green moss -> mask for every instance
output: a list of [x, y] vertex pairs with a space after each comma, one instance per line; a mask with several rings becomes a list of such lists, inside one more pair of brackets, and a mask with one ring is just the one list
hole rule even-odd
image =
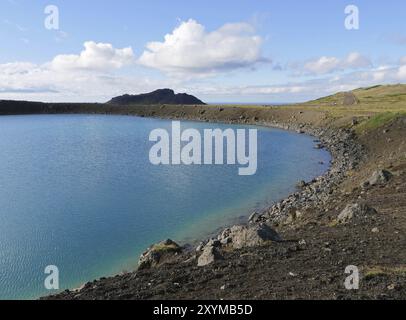
[[384, 126], [397, 118], [402, 115], [402, 113], [384, 112], [386, 113], [381, 113], [374, 116], [360, 124], [357, 128], [357, 132], [359, 132], [376, 129]]
[[158, 253], [163, 253], [168, 252], [179, 251], [179, 246], [173, 243], [168, 245], [160, 243], [153, 246], [152, 250]]
[[364, 276], [365, 280], [370, 280], [377, 277], [388, 276], [395, 275], [402, 276], [406, 276], [406, 266], [392, 267], [381, 267], [377, 266], [379, 267], [366, 268], [364, 272]]
[[369, 270], [365, 273], [364, 278], [366, 280], [370, 280], [374, 278], [387, 275], [382, 269], [372, 269], [370, 270]]
[[332, 220], [329, 224], [328, 222], [328, 227], [333, 228], [337, 226], [338, 224], [338, 223], [337, 219]]

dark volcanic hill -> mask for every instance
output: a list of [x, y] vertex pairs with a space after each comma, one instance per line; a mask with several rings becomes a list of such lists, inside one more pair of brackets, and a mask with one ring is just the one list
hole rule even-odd
[[168, 89], [160, 89], [153, 92], [144, 94], [136, 95], [128, 95], [128, 94], [116, 97], [110, 100], [107, 104], [122, 105], [155, 105], [160, 104], [183, 105], [202, 105], [206, 104], [194, 96], [183, 93], [181, 94], [175, 94], [174, 90]]

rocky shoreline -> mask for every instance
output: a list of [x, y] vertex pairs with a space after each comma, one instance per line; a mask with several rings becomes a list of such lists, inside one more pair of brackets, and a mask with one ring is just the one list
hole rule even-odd
[[[307, 209], [316, 207], [321, 208], [333, 197], [339, 185], [345, 178], [346, 172], [356, 169], [365, 154], [363, 146], [357, 141], [353, 131], [345, 129], [322, 129], [304, 125], [282, 124], [276, 123], [262, 123], [261, 125], [310, 135], [318, 139], [314, 140], [315, 148], [326, 148], [332, 155], [331, 167], [325, 174], [316, 178], [309, 182], [299, 181], [297, 186], [299, 190], [261, 212], [254, 212], [248, 217], [247, 225], [237, 225], [224, 229], [215, 237], [203, 241], [194, 249], [201, 257], [197, 265], [203, 266], [223, 258], [218, 249], [232, 247], [238, 249], [245, 247], [254, 247], [268, 241], [283, 241], [278, 238], [278, 234], [267, 226], [275, 227], [291, 224], [302, 216]], [[154, 251], [152, 246], [143, 255], [140, 260], [140, 265], [144, 266], [145, 259]], [[161, 257], [157, 257], [153, 264], [157, 264]], [[248, 237], [246, 233], [251, 233]]]
[[356, 136], [351, 130], [343, 129], [328, 129], [312, 128], [308, 126], [298, 125], [299, 126], [273, 124], [274, 127], [305, 133], [317, 138], [315, 148], [325, 148], [332, 154], [332, 161], [330, 169], [323, 175], [310, 182], [299, 181], [298, 186], [301, 190], [291, 195], [285, 199], [271, 207], [270, 209], [254, 218], [249, 222], [256, 222], [260, 221], [265, 222], [271, 222], [276, 224], [285, 223], [291, 223], [300, 212], [314, 206], [322, 206], [328, 202], [337, 189], [337, 186], [345, 179], [346, 173], [350, 170], [354, 170], [360, 163], [365, 155], [365, 151], [362, 145], [356, 141]]

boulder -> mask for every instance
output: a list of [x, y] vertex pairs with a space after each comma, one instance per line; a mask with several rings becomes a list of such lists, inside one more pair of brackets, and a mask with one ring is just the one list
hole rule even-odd
[[258, 222], [260, 218], [260, 214], [257, 212], [255, 212], [251, 214], [248, 220], [250, 224], [251, 223], [255, 223]]
[[231, 246], [236, 249], [240, 249], [246, 247], [254, 247], [263, 245], [270, 241], [281, 241], [281, 239], [277, 232], [272, 229], [266, 224], [257, 224], [259, 225], [239, 226], [235, 226], [230, 229], [228, 237], [231, 239]]
[[220, 245], [223, 246], [225, 246], [229, 244], [232, 240], [230, 236], [230, 232], [231, 232], [230, 228], [228, 228], [224, 230], [218, 235], [218, 240], [220, 241]]
[[217, 247], [217, 248], [221, 246], [221, 243], [219, 239], [210, 239], [206, 245], [205, 247]]
[[297, 210], [291, 210], [286, 218], [283, 222], [284, 225], [289, 225], [293, 223], [297, 220], [301, 218], [303, 215], [303, 213]]
[[226, 246], [232, 242], [232, 241], [231, 237], [228, 237], [221, 239], [220, 242], [222, 246]]
[[201, 267], [209, 265], [215, 262], [216, 261], [221, 260], [224, 258], [223, 257], [217, 248], [213, 246], [206, 246], [203, 250], [202, 254], [199, 256], [198, 261], [198, 266]]
[[344, 210], [339, 214], [337, 219], [338, 223], [343, 224], [347, 223], [354, 219], [354, 218], [367, 217], [371, 215], [376, 214], [377, 212], [374, 208], [370, 207], [366, 204], [362, 203], [351, 203], [353, 204], [348, 204]]
[[367, 181], [370, 186], [382, 185], [386, 183], [391, 179], [393, 175], [389, 171], [385, 170], [378, 170], [373, 173], [373, 174]]
[[156, 244], [155, 244], [149, 248], [140, 256], [138, 264], [140, 269], [147, 269], [153, 267], [155, 267], [160, 264], [172, 257], [182, 252], [182, 248], [178, 244], [173, 241], [169, 239]]
[[296, 186], [297, 188], [302, 189], [306, 187], [307, 185], [308, 184], [304, 181], [302, 180], [300, 181], [296, 184]]
[[344, 95], [343, 99], [342, 104], [346, 106], [355, 105], [359, 103], [359, 99], [357, 98], [353, 92], [345, 92]]

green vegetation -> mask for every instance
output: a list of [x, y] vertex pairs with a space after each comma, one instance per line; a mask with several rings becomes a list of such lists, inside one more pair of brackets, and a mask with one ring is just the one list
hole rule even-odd
[[402, 115], [402, 113], [398, 113], [386, 112], [385, 113], [381, 113], [376, 115], [369, 119], [363, 122], [359, 125], [358, 125], [356, 129], [358, 133], [363, 131], [375, 129], [383, 126], [394, 120], [400, 116]]
[[380, 85], [364, 88], [357, 89], [350, 92], [342, 92], [315, 100], [307, 102], [290, 105], [280, 106], [246, 105], [224, 105], [223, 108], [235, 108], [256, 109], [260, 110], [272, 108], [282, 109], [299, 110], [303, 109], [328, 112], [332, 117], [353, 116], [372, 116], [379, 113], [406, 113], [406, 84], [398, 84], [396, 85]]
[[[376, 113], [392, 112], [393, 113], [402, 112], [406, 113], [406, 84], [399, 84], [397, 85], [381, 85], [365, 88], [356, 89], [348, 93], [341, 92], [333, 95], [304, 103], [303, 106], [314, 108], [321, 110], [329, 110], [338, 115], [342, 115], [347, 113], [357, 115], [370, 115]], [[349, 94], [355, 97], [356, 102], [352, 104], [345, 104], [345, 99]]]
[[164, 243], [157, 243], [159, 244], [155, 244], [152, 248], [152, 252], [153, 251], [157, 253], [174, 252], [176, 252], [180, 250], [179, 246], [175, 243], [168, 243], [170, 244]]
[[370, 280], [376, 277], [387, 276], [393, 275], [406, 276], [406, 266], [392, 267], [385, 267], [377, 266], [375, 267], [369, 267], [365, 268], [364, 273], [365, 280]]

